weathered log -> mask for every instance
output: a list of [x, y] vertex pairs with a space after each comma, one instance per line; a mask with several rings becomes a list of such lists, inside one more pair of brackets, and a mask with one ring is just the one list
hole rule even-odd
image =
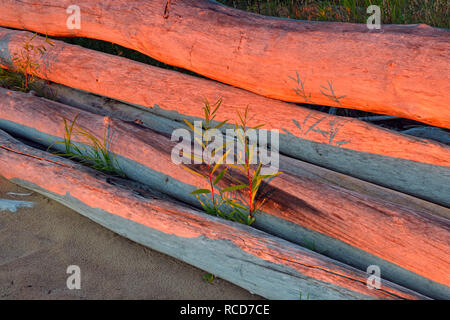
[[40, 193], [65, 205], [109, 229], [130, 239], [193, 265], [269, 299], [298, 299], [300, 292], [307, 294], [313, 299], [425, 299], [427, 297], [384, 280], [380, 289], [370, 290], [366, 284], [367, 275], [363, 272], [252, 228], [207, 215], [194, 209], [154, 192], [136, 186], [120, 179], [109, 177], [70, 161], [30, 147], [20, 143], [0, 130], [0, 174], [15, 183], [29, 189]]
[[[306, 178], [339, 186], [354, 191], [384, 200], [416, 210], [429, 212], [450, 219], [450, 210], [446, 208], [424, 200], [370, 183], [356, 178], [333, 171], [296, 159], [281, 155], [279, 161], [281, 171], [290, 173], [295, 175], [301, 179]], [[131, 105], [118, 101], [78, 90], [62, 85], [54, 83], [46, 83], [42, 81], [39, 85], [46, 86], [52, 92], [56, 93], [56, 100], [64, 104], [76, 107], [80, 109], [130, 122], [136, 122], [165, 135], [170, 136], [174, 130], [181, 127], [190, 130], [188, 126], [181, 122], [177, 122], [157, 115], [152, 114], [150, 109], [137, 108]]]
[[[365, 270], [368, 265], [380, 265], [385, 279], [395, 279], [395, 282], [431, 297], [450, 298], [450, 278], [446, 271], [450, 264], [450, 245], [449, 220], [420, 211], [411, 209], [342, 188], [306, 178], [299, 179], [294, 175], [284, 174], [270, 182], [268, 189], [271, 196], [258, 216], [254, 226], [297, 243], [314, 242], [318, 251], [326, 250], [328, 256]], [[47, 146], [64, 138], [64, 124], [61, 117], [71, 120], [78, 115], [77, 124], [102, 139], [107, 128], [114, 133], [111, 149], [115, 154], [123, 171], [132, 179], [149, 185], [159, 191], [192, 205], [200, 206], [194, 196], [187, 194], [198, 187], [207, 189], [209, 184], [200, 177], [185, 170], [171, 161], [171, 149], [176, 144], [166, 137], [139, 125], [97, 115], [51, 101], [29, 95], [0, 88], [0, 127]], [[82, 142], [81, 137], [73, 136], [72, 142]]]
[[450, 133], [439, 128], [433, 127], [414, 127], [416, 128], [411, 128], [403, 131], [402, 133], [407, 134], [426, 139], [432, 139], [448, 145], [450, 145]]
[[[181, 121], [185, 118], [203, 117], [203, 95], [211, 102], [223, 97], [223, 104], [217, 115], [217, 120], [237, 120], [236, 110], [242, 110], [248, 104], [253, 117], [249, 125], [265, 123], [265, 128], [281, 130], [284, 134], [280, 135], [280, 151], [293, 157], [317, 164], [334, 170], [407, 193], [430, 201], [449, 206], [450, 200], [441, 187], [449, 184], [450, 149], [446, 146], [421, 139], [400, 134], [353, 119], [330, 115], [252, 94], [242, 90], [218, 83], [143, 64], [56, 41], [54, 47], [47, 46], [47, 55], [39, 61], [42, 67], [39, 71], [42, 78], [145, 107], [152, 107], [153, 113]], [[33, 35], [29, 33], [4, 29], [0, 29], [0, 57], [5, 65], [11, 66], [11, 55], [22, 50], [23, 43]], [[41, 44], [46, 45], [43, 38], [36, 37], [35, 45]]]
[[[53, 0], [26, 2], [15, 0], [3, 0], [0, 15], [0, 25], [31, 30], [57, 36], [80, 36], [109, 41], [144, 53], [160, 61], [194, 71], [205, 76], [276, 99], [351, 108], [409, 118], [450, 129], [450, 112], [448, 105], [450, 86], [448, 57], [445, 52], [450, 51], [450, 33], [444, 29], [433, 28], [426, 25], [383, 25], [381, 30], [369, 30], [365, 24], [296, 21], [262, 16], [226, 7], [215, 2], [202, 0], [152, 1], [81, 0], [76, 3], [81, 9], [81, 29], [69, 29], [67, 25], [69, 16], [65, 10], [73, 3], [69, 0]], [[292, 89], [303, 86], [304, 90], [298, 94]]]

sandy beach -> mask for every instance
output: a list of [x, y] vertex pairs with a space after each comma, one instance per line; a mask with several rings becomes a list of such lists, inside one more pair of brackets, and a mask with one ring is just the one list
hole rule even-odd
[[[17, 186], [0, 176], [0, 199], [6, 199], [33, 202], [33, 207], [19, 207], [16, 212], [0, 209], [0, 299], [262, 299], [222, 279], [215, 279], [211, 285], [202, 278], [205, 272], [166, 255], [137, 244], [110, 231], [56, 202], [38, 194]], [[81, 271], [81, 289], [69, 290], [66, 284], [67, 278], [71, 275], [66, 273], [69, 265], [78, 265]]]

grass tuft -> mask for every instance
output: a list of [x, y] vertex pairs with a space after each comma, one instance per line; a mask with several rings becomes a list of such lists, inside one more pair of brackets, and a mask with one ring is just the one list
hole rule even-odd
[[[112, 135], [109, 135], [109, 127], [105, 129], [103, 140], [100, 140], [94, 135], [88, 131], [80, 127], [76, 126], [78, 115], [70, 122], [65, 118], [63, 118], [65, 132], [64, 141], [55, 141], [48, 149], [52, 148], [56, 144], [63, 144], [65, 149], [64, 153], [59, 153], [58, 155], [77, 161], [99, 171], [115, 176], [125, 177], [124, 173], [121, 169], [117, 161], [116, 156], [111, 150]], [[82, 142], [86, 147], [79, 146], [73, 142], [73, 136], [75, 132], [83, 140]]]

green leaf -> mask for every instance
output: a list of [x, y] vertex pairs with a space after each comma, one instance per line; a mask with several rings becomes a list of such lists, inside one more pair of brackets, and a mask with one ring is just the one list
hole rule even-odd
[[220, 106], [222, 102], [222, 98], [220, 98], [215, 104], [216, 107], [212, 113], [213, 116], [215, 113], [216, 113]]
[[205, 194], [211, 193], [211, 191], [207, 189], [198, 189], [194, 191], [189, 193], [190, 194], [192, 195]]
[[222, 156], [219, 160], [215, 165], [211, 173], [211, 175], [214, 174], [214, 173], [219, 166], [224, 163], [225, 160], [227, 156], [231, 150], [227, 150]]
[[243, 166], [239, 166], [234, 164], [229, 164], [229, 166], [238, 170], [245, 174], [246, 174], [246, 172]]
[[222, 189], [221, 193], [227, 192], [239, 190], [247, 187], [247, 185], [243, 184], [239, 185], [236, 185], [232, 186]]
[[219, 124], [214, 127], [214, 129], [218, 129], [228, 122], [228, 120], [225, 120], [219, 123]]
[[195, 174], [203, 178], [206, 178], [204, 175], [189, 168], [185, 166], [182, 166], [182, 168], [190, 172], [191, 173]]
[[232, 200], [228, 200], [227, 202], [230, 206], [244, 210], [247, 210], [247, 208], [236, 201]]
[[225, 168], [225, 169], [221, 171], [215, 179], [213, 183], [215, 185], [221, 180], [227, 170], [227, 168]]
[[258, 129], [264, 126], [266, 124], [262, 124], [252, 127], [252, 129]]
[[277, 176], [278, 175], [284, 173], [280, 171], [279, 172], [272, 174], [263, 175], [259, 175], [259, 178], [264, 179]]

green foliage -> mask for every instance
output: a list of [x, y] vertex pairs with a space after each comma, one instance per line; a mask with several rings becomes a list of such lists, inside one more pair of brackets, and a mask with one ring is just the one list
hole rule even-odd
[[51, 100], [56, 100], [57, 96], [56, 91], [49, 87], [44, 81], [40, 81], [34, 80], [28, 83], [26, 88], [23, 87], [25, 83], [25, 75], [9, 70], [4, 69], [0, 69], [0, 86], [8, 89], [17, 91], [26, 92], [33, 91], [37, 96], [45, 98]]
[[[13, 90], [24, 92], [34, 91], [37, 95], [48, 99], [55, 100], [57, 94], [41, 81], [37, 77], [40, 71], [44, 71], [41, 63], [47, 50], [46, 45], [37, 45], [33, 44], [33, 40], [36, 38], [37, 34], [35, 34], [30, 38], [25, 40], [21, 47], [19, 52], [12, 53], [12, 61], [14, 64], [14, 69], [10, 70], [0, 69], [0, 86]], [[45, 40], [48, 45], [54, 46], [53, 42], [46, 37]]]
[[210, 284], [213, 284], [213, 279], [214, 281], [215, 277], [213, 274], [209, 273], [205, 273], [204, 275], [203, 273], [203, 279]]
[[263, 175], [261, 173], [262, 163], [259, 162], [255, 165], [252, 164], [255, 153], [254, 151], [255, 145], [250, 145], [247, 135], [248, 131], [259, 129], [265, 125], [261, 124], [249, 128], [248, 124], [252, 119], [248, 119], [248, 104], [243, 115], [238, 111], [240, 122], [235, 124], [235, 132], [237, 135], [239, 141], [243, 147], [243, 152], [238, 153], [237, 164], [230, 164], [230, 166], [241, 172], [246, 177], [245, 181], [241, 181], [233, 177], [230, 177], [237, 183], [233, 186], [229, 187], [227, 191], [242, 190], [240, 189], [246, 190], [247, 197], [243, 199], [243, 202], [246, 206], [248, 213], [248, 220], [252, 222], [255, 221], [254, 214], [260, 210], [267, 198], [258, 199], [259, 191], [264, 180], [270, 179], [282, 173], [280, 172]]
[[[206, 159], [206, 164], [207, 172], [204, 174], [185, 166], [182, 167], [191, 173], [201, 176], [209, 182], [209, 189], [197, 189], [190, 193], [196, 197], [206, 213], [224, 218], [225, 219], [249, 225], [255, 221], [254, 215], [262, 206], [266, 200], [265, 198], [258, 200], [259, 191], [263, 181], [272, 178], [281, 173], [281, 172], [265, 175], [260, 174], [262, 164], [252, 165], [252, 155], [251, 148], [246, 137], [248, 120], [248, 107], [247, 105], [244, 115], [238, 112], [240, 123], [235, 124], [235, 132], [243, 148], [243, 154], [238, 155], [238, 163], [225, 165], [225, 161], [230, 151], [225, 143], [211, 152], [212, 157], [220, 150], [224, 151], [222, 157], [215, 163], [210, 159]], [[202, 137], [202, 139], [197, 138], [197, 142], [202, 146], [202, 152], [209, 148], [209, 141], [203, 141], [203, 137], [208, 135], [208, 132], [213, 129], [218, 129], [228, 123], [226, 120], [221, 122], [213, 127], [211, 123], [215, 118], [222, 101], [220, 98], [212, 107], [206, 99], [203, 107], [205, 119], [202, 125], [202, 132], [199, 132], [192, 123], [187, 120], [184, 121], [193, 131]], [[229, 167], [235, 168], [246, 177], [246, 181], [240, 181], [229, 173]], [[236, 183], [224, 188], [219, 188], [218, 184], [225, 176], [230, 180]], [[258, 125], [249, 129], [254, 130], [262, 127], [264, 125]], [[200, 158], [192, 154], [188, 156], [194, 160]]]
[[[69, 123], [67, 119], [63, 118], [65, 131], [64, 141], [55, 141], [48, 149], [52, 147], [56, 144], [63, 144], [65, 149], [64, 153], [58, 155], [76, 160], [95, 169], [112, 175], [125, 177], [125, 175], [119, 166], [115, 155], [110, 149], [112, 136], [108, 136], [108, 128], [106, 128], [102, 142], [90, 132], [75, 125], [78, 115]], [[83, 141], [81, 142], [87, 146], [85, 147], [79, 146], [71, 141], [75, 132]]]
[[[224, 164], [229, 151], [226, 150], [227, 146], [225, 142], [222, 146], [211, 151], [212, 157], [220, 150], [224, 150], [222, 157], [215, 164], [212, 159], [205, 159], [207, 171], [206, 174], [196, 171], [184, 165], [183, 168], [191, 173], [201, 176], [209, 182], [209, 189], [197, 189], [190, 193], [195, 196], [206, 213], [224, 218], [225, 219], [245, 224], [250, 224], [254, 221], [249, 220], [246, 214], [242, 213], [242, 209], [236, 201], [228, 197], [229, 193], [235, 189], [231, 190], [221, 189], [217, 187], [218, 183], [223, 179], [228, 169]], [[205, 100], [203, 109], [205, 118], [202, 124], [202, 132], [199, 132], [197, 128], [188, 120], [184, 120], [187, 125], [202, 138], [196, 138], [196, 142], [202, 146], [202, 152], [208, 149], [209, 145], [209, 141], [203, 141], [203, 137], [207, 136], [210, 131], [214, 129], [218, 129], [228, 122], [225, 120], [214, 126], [212, 124], [220, 107], [222, 101], [220, 98], [216, 103], [211, 106], [209, 102]], [[203, 158], [191, 153], [190, 159], [203, 161]]]
[[[36, 38], [37, 34], [36, 32], [30, 39], [25, 40], [19, 52], [12, 53], [12, 60], [14, 64], [15, 70], [13, 70], [24, 76], [23, 77], [20, 82], [19, 90], [25, 92], [29, 92], [29, 86], [36, 81], [39, 72], [42, 68], [41, 61], [44, 56], [47, 49], [45, 45], [37, 45], [33, 44], [33, 40]], [[48, 45], [54, 46], [53, 42], [46, 37], [45, 40]]]
[[331, 21], [361, 23], [365, 23], [369, 16], [366, 11], [368, 6], [373, 5], [378, 5], [381, 9], [382, 24], [409, 24], [424, 23], [432, 26], [444, 28], [450, 28], [450, 19], [448, 19], [450, 12], [450, 7], [447, 0], [263, 0], [218, 0], [222, 3], [240, 9], [265, 15], [291, 18], [301, 20]]
[[310, 300], [310, 296], [309, 293], [307, 294], [306, 299], [302, 299], [303, 293], [302, 295], [302, 291], [300, 291], [299, 294], [299, 300]]

